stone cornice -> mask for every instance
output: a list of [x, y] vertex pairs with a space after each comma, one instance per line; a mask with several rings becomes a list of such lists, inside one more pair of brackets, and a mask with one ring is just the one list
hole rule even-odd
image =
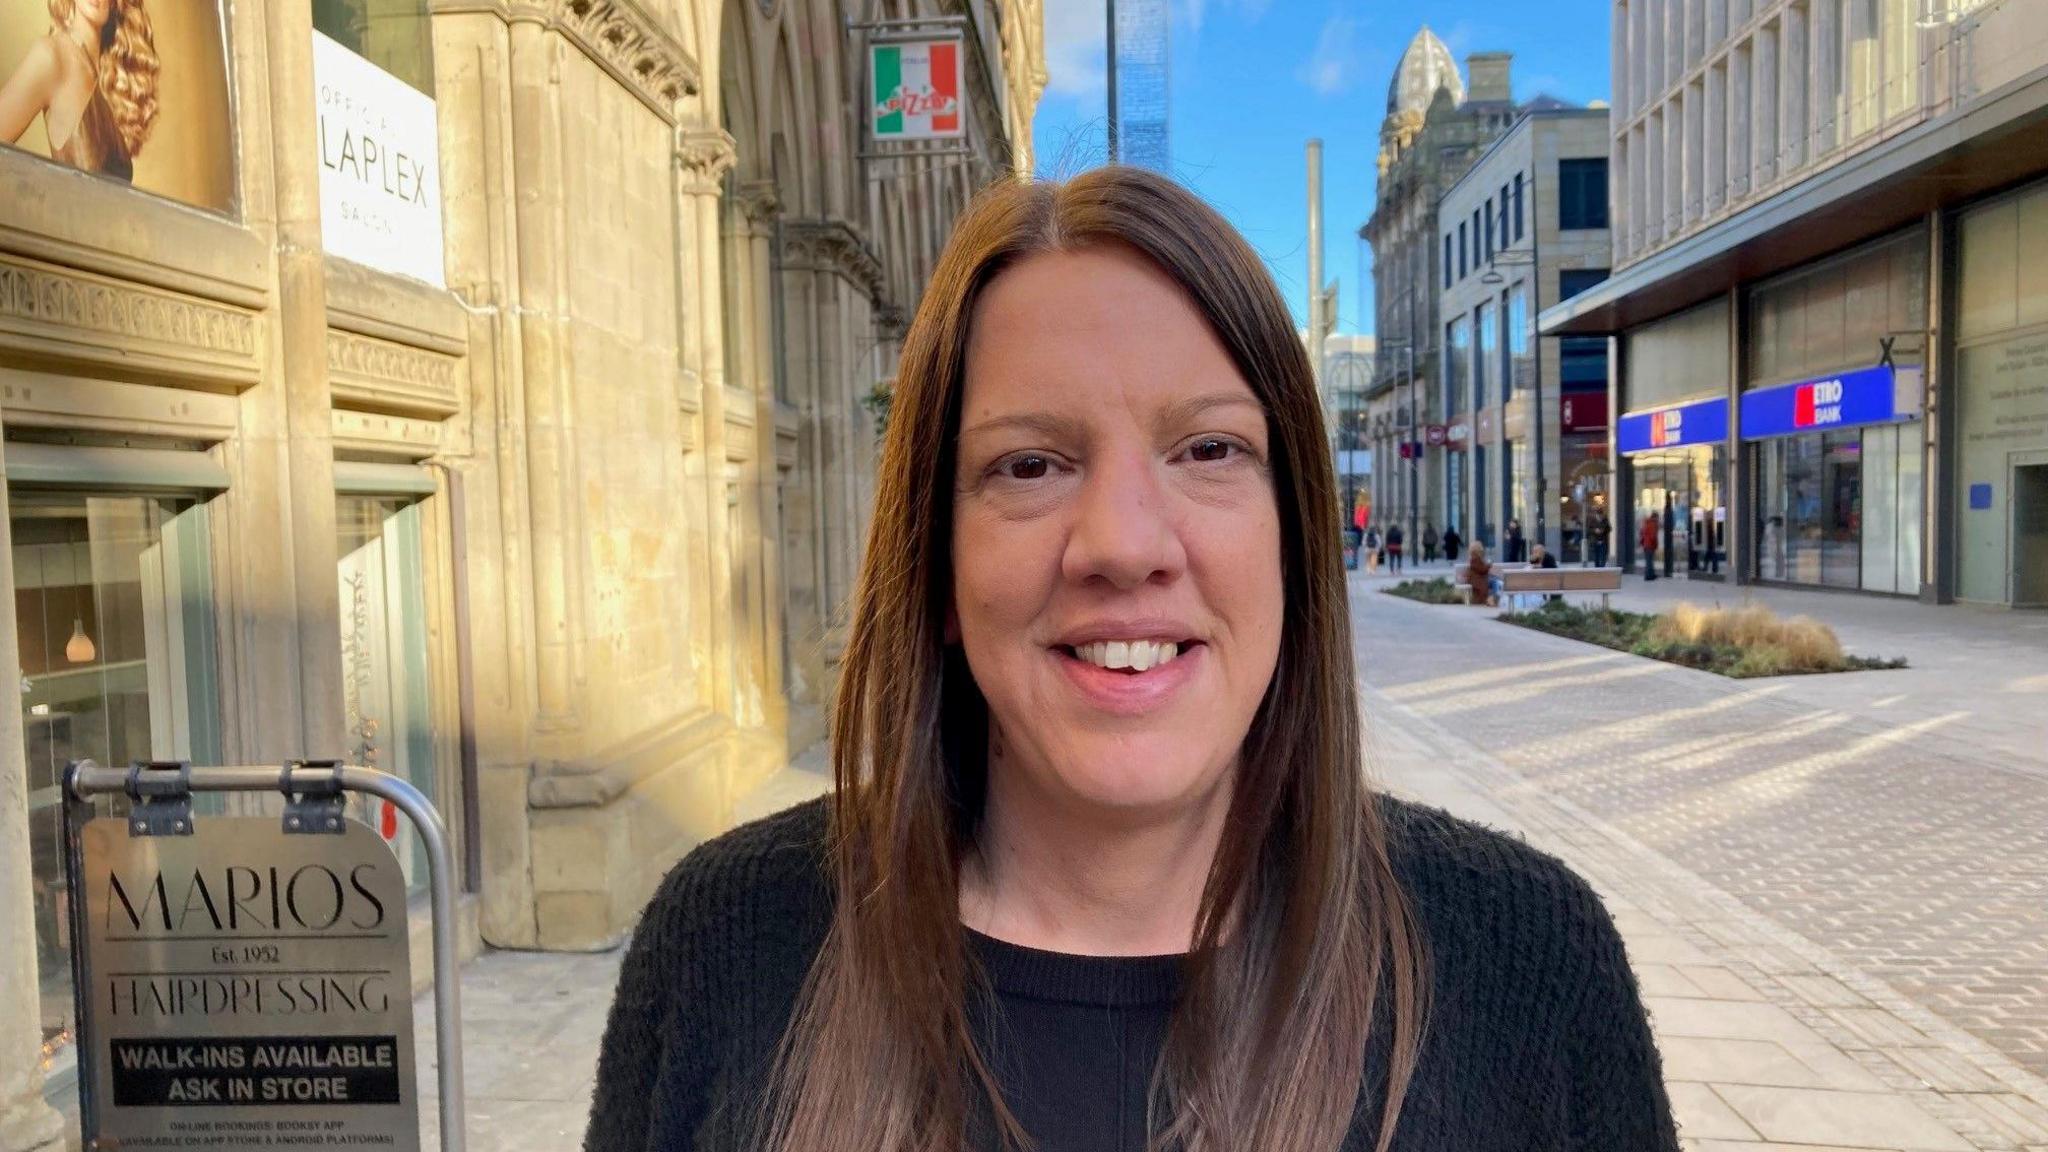
[[736, 162], [736, 143], [730, 135], [721, 129], [700, 127], [679, 129], [675, 146], [675, 158], [682, 191], [687, 194], [718, 194], [723, 176]]
[[0, 257], [0, 334], [11, 338], [10, 342], [61, 360], [103, 364], [156, 375], [248, 386], [261, 378], [255, 312], [26, 260]]
[[699, 91], [700, 69], [681, 44], [636, 0], [433, 0], [434, 13], [494, 12], [509, 23], [535, 21], [559, 32], [663, 119], [673, 124], [679, 99]]
[[837, 218], [818, 219], [788, 219], [783, 222], [782, 243], [782, 264], [784, 268], [837, 273], [861, 288], [873, 300], [880, 301], [887, 294], [881, 263], [860, 231], [850, 222]]
[[441, 417], [457, 412], [461, 406], [456, 368], [460, 358], [389, 341], [330, 328], [327, 333], [327, 359], [333, 402], [340, 407], [361, 407]]

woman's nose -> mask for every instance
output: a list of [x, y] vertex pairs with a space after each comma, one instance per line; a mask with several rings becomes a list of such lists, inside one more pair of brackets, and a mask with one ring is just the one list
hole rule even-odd
[[1152, 453], [1131, 451], [1100, 460], [1086, 472], [1062, 564], [1067, 579], [1085, 582], [1095, 578], [1121, 589], [1136, 588], [1148, 582], [1170, 580], [1184, 569], [1187, 560], [1176, 523], [1164, 464]]

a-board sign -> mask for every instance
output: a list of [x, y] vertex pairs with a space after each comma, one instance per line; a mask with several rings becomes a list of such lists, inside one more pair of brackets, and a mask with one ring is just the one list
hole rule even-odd
[[90, 1086], [82, 1095], [88, 1148], [229, 1150], [329, 1148], [418, 1150], [419, 1134], [405, 890], [398, 860], [372, 829], [348, 819], [340, 835], [286, 834], [278, 818], [201, 816], [184, 836], [134, 836], [121, 818], [92, 818], [79, 831], [84, 954], [79, 1061]]

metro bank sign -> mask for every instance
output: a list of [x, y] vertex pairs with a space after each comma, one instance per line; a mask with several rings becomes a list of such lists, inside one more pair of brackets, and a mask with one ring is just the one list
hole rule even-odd
[[1900, 370], [1891, 365], [1878, 365], [1832, 376], [1753, 390], [1741, 396], [1740, 413], [1742, 438], [1749, 440], [1917, 419], [1921, 415], [1920, 376], [1917, 369]]
[[1625, 454], [1707, 443], [1723, 443], [1728, 436], [1728, 401], [1724, 398], [1714, 398], [1693, 403], [1647, 411], [1624, 413], [1616, 425], [1617, 450]]

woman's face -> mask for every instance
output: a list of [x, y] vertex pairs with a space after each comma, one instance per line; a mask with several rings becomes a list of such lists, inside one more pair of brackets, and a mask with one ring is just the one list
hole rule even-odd
[[95, 29], [103, 27], [107, 20], [114, 0], [73, 0], [73, 12], [75, 17], [83, 20]]
[[1035, 790], [1046, 800], [1132, 820], [1167, 814], [1217, 797], [1276, 666], [1284, 613], [1279, 524], [1266, 413], [1193, 303], [1172, 279], [1130, 248], [1106, 246], [1027, 257], [987, 285], [972, 316], [954, 491], [953, 631], [990, 708], [997, 753], [992, 771], [1015, 774], [1003, 786]]

